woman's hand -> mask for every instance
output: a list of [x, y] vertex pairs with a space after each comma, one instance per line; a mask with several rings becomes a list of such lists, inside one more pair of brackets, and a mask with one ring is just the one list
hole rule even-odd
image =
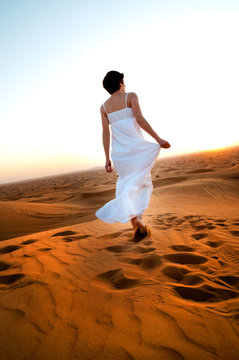
[[161, 145], [162, 148], [166, 148], [166, 149], [171, 147], [171, 146], [167, 141], [160, 138], [157, 142]]
[[106, 171], [106, 172], [110, 173], [111, 171], [112, 173], [113, 169], [111, 165], [111, 161], [109, 159], [107, 160], [106, 161], [105, 167]]

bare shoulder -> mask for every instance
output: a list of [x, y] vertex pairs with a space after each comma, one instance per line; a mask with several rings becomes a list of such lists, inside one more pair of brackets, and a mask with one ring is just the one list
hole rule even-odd
[[106, 115], [106, 114], [103, 104], [100, 106], [100, 111], [101, 115], [104, 114], [102, 115]]
[[128, 95], [130, 99], [138, 99], [138, 97], [136, 93], [134, 92], [129, 92]]
[[130, 93], [129, 97], [130, 103], [132, 108], [135, 107], [139, 106], [139, 102], [138, 95], [134, 92], [130, 92], [129, 95]]
[[136, 93], [134, 92], [130, 92], [129, 94], [128, 92], [128, 96], [130, 103], [131, 107], [132, 107], [138, 104], [138, 97]]

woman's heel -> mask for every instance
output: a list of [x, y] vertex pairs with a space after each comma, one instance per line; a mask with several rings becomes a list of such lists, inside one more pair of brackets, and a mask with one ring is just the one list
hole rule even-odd
[[144, 228], [136, 227], [138, 228], [134, 230], [134, 239], [141, 239], [146, 237], [150, 237], [151, 235], [151, 230], [148, 225], [144, 225], [146, 226]]

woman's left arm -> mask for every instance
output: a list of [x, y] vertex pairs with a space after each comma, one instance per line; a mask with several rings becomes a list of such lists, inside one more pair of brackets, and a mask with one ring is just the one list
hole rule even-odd
[[111, 163], [109, 152], [110, 152], [110, 135], [109, 122], [102, 106], [101, 106], [100, 110], [101, 114], [102, 124], [103, 131], [102, 132], [102, 138], [104, 150], [105, 151], [106, 161], [105, 168], [107, 172], [112, 172], [113, 170]]

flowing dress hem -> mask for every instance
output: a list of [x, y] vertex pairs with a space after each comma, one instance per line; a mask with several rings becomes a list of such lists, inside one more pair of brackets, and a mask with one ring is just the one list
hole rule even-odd
[[128, 215], [127, 219], [123, 221], [116, 220], [112, 220], [112, 221], [108, 219], [104, 218], [104, 219], [99, 216], [101, 215], [97, 215], [98, 211], [95, 214], [97, 218], [106, 223], [126, 223], [128, 222], [133, 218], [137, 216], [143, 215], [144, 211], [148, 208], [144, 208], [136, 214], [132, 215]]

